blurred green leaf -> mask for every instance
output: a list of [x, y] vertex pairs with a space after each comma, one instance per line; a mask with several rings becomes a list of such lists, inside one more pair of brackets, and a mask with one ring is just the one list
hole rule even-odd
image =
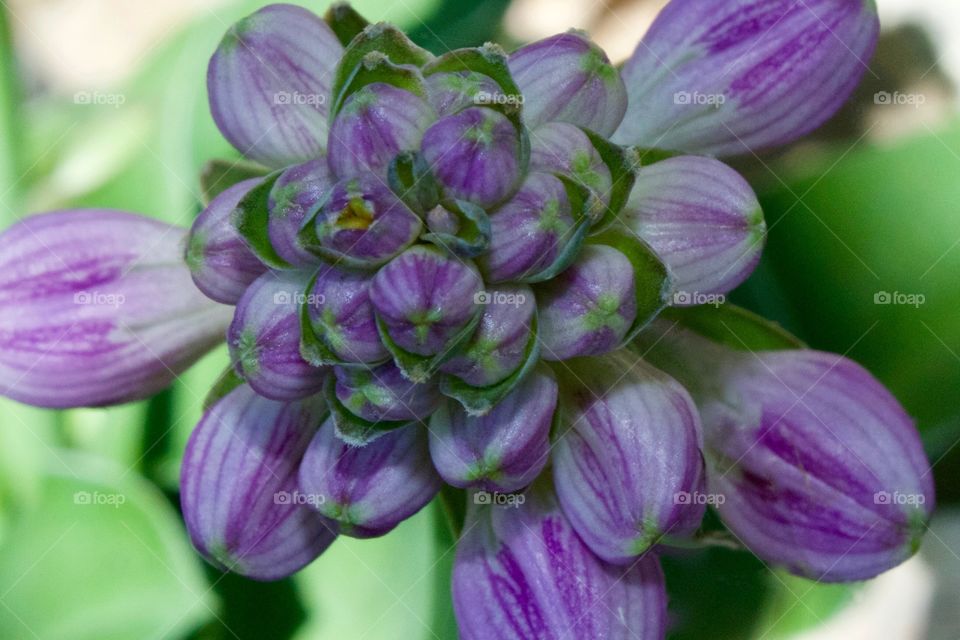
[[0, 548], [0, 582], [4, 607], [0, 608], [0, 637], [84, 640], [123, 639], [157, 637], [178, 638], [212, 615], [206, 582], [177, 517], [160, 493], [135, 475], [81, 454], [61, 450], [55, 454], [42, 482], [34, 505], [15, 520]]
[[770, 573], [771, 596], [756, 627], [756, 638], [766, 640], [785, 640], [792, 637], [796, 634], [816, 627], [826, 622], [849, 603], [859, 587], [857, 584], [832, 584], [818, 583], [800, 578], [782, 572]]

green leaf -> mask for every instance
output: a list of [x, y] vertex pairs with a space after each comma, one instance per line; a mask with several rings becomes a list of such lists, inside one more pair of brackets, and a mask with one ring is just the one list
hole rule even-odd
[[538, 320], [535, 314], [531, 323], [531, 334], [525, 349], [523, 362], [512, 374], [499, 383], [484, 387], [476, 387], [467, 384], [455, 376], [445, 375], [441, 378], [440, 389], [443, 394], [457, 400], [466, 410], [471, 415], [483, 415], [487, 413], [531, 373], [538, 363], [541, 348], [538, 336]]
[[614, 144], [605, 138], [587, 129], [582, 128], [604, 163], [610, 172], [612, 182], [611, 191], [607, 196], [609, 201], [603, 216], [594, 226], [594, 231], [599, 233], [613, 224], [626, 204], [636, 179], [637, 171], [641, 165], [641, 159], [635, 149]]
[[16, 60], [10, 22], [10, 11], [5, 3], [0, 9], [0, 182], [3, 186], [0, 196], [0, 228], [4, 228], [15, 220], [15, 215], [19, 210], [19, 185], [22, 175], [22, 165], [21, 156], [22, 140], [20, 119], [22, 94]]
[[225, 368], [213, 383], [203, 402], [203, 410], [206, 411], [235, 389], [244, 383], [244, 381], [237, 372], [233, 365]]
[[355, 446], [362, 446], [370, 442], [382, 433], [409, 425], [411, 421], [391, 421], [381, 420], [374, 422], [363, 419], [352, 412], [340, 402], [336, 394], [336, 380], [334, 375], [330, 374], [325, 381], [323, 392], [332, 416], [338, 435], [345, 441]]
[[723, 304], [715, 306], [706, 305], [691, 307], [670, 307], [661, 314], [663, 318], [677, 323], [685, 328], [733, 349], [754, 351], [796, 349], [806, 348], [804, 343], [777, 324], [738, 306], [730, 304]]
[[241, 200], [233, 214], [233, 221], [242, 237], [260, 260], [269, 266], [278, 269], [290, 268], [289, 264], [279, 256], [271, 245], [268, 233], [269, 211], [269, 196], [274, 184], [281, 174], [282, 170], [268, 175], [263, 181], [255, 187]]
[[385, 325], [378, 315], [376, 321], [379, 334], [384, 345], [405, 377], [416, 383], [424, 383], [433, 376], [440, 364], [453, 356], [459, 346], [466, 342], [476, 329], [482, 315], [478, 310], [473, 317], [450, 341], [446, 346], [445, 350], [435, 355], [427, 356], [411, 353], [396, 344], [389, 334]]
[[338, 2], [330, 6], [323, 18], [332, 29], [343, 46], [348, 46], [352, 40], [368, 26], [369, 22], [346, 2]]
[[590, 243], [606, 245], [618, 250], [626, 256], [633, 267], [635, 283], [636, 316], [624, 339], [624, 343], [630, 342], [665, 308], [672, 285], [667, 268], [653, 250], [642, 240], [634, 234], [621, 233], [613, 231], [608, 231], [590, 238]]
[[54, 457], [61, 461], [45, 474], [35, 507], [21, 515], [13, 525], [0, 551], [0, 584], [5, 584], [4, 607], [0, 608], [0, 637], [13, 638], [37, 637], [46, 640], [100, 640], [107, 638], [181, 637], [212, 616], [212, 604], [198, 558], [188, 544], [186, 534], [162, 494], [131, 473], [83, 455], [58, 450]]
[[479, 256], [488, 249], [492, 234], [491, 226], [488, 214], [485, 210], [472, 203], [462, 200], [456, 200], [444, 204], [445, 210], [457, 216], [459, 229], [456, 234], [436, 232], [428, 232], [421, 235], [421, 239], [432, 243], [461, 258], [471, 258]]
[[336, 116], [347, 97], [367, 84], [377, 81], [386, 82], [407, 90], [418, 88], [414, 92], [422, 95], [421, 76], [418, 69], [433, 57], [430, 53], [414, 44], [403, 32], [391, 25], [381, 23], [368, 26], [350, 42], [336, 69], [331, 92], [334, 99], [330, 114], [331, 120]]
[[756, 626], [755, 638], [769, 640], [787, 640], [795, 637], [802, 632], [814, 629], [824, 623], [850, 603], [860, 586], [859, 584], [839, 584], [819, 583], [793, 576], [784, 571], [771, 572], [768, 578], [770, 595]]
[[205, 207], [218, 195], [232, 186], [247, 179], [266, 176], [270, 170], [256, 163], [240, 159], [236, 160], [214, 159], [207, 162], [201, 170], [200, 179], [202, 203]]

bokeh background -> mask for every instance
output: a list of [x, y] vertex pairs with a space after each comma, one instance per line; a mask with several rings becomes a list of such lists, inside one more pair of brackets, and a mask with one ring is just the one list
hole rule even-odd
[[[940, 506], [919, 556], [869, 584], [822, 586], [771, 571], [746, 554], [718, 549], [666, 558], [676, 639], [960, 639], [960, 249], [960, 5], [954, 0], [878, 0], [884, 30], [877, 55], [852, 102], [815, 136], [784, 149], [732, 161], [760, 194], [770, 229], [766, 257], [732, 300], [776, 320], [814, 347], [839, 352], [862, 363], [890, 387], [917, 420], [935, 473]], [[206, 357], [170, 390], [147, 402], [107, 409], [48, 412], [0, 400], [0, 639], [138, 640], [145, 639], [449, 640], [456, 637], [448, 596], [451, 543], [432, 505], [384, 538], [370, 541], [342, 540], [304, 572], [280, 583], [260, 584], [212, 571], [190, 549], [176, 504], [180, 457], [208, 387], [228, 361], [224, 350]], [[262, 0], [0, 0], [0, 227], [33, 212], [76, 206], [105, 206], [137, 211], [186, 226], [199, 211], [198, 173], [205, 159], [237, 156], [219, 135], [207, 111], [204, 77], [207, 60], [230, 23], [261, 6]], [[587, 28], [615, 60], [626, 58], [663, 3], [659, 0], [397, 0], [360, 0], [353, 5], [371, 20], [390, 20], [409, 30], [414, 40], [437, 53], [494, 39], [510, 46], [574, 27]], [[322, 14], [328, 2], [299, 2]]]

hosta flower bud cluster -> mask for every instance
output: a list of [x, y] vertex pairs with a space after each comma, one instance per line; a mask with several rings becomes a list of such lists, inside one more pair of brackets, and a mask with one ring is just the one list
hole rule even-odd
[[[759, 205], [747, 181], [717, 159], [688, 154], [719, 153], [786, 142], [823, 121], [846, 98], [860, 73], [845, 56], [869, 56], [877, 33], [874, 9], [858, 0], [814, 0], [802, 9], [780, 0], [739, 0], [705, 11], [684, 0], [673, 0], [621, 72], [584, 32], [570, 31], [507, 53], [495, 44], [432, 55], [389, 24], [369, 25], [342, 4], [322, 18], [292, 5], [270, 5], [230, 27], [210, 61], [207, 83], [212, 114], [223, 135], [247, 158], [206, 185], [210, 200], [187, 234], [117, 212], [60, 213], [30, 219], [4, 234], [0, 305], [17, 311], [0, 319], [0, 385], [7, 395], [48, 407], [121, 402], [151, 394], [224, 335], [233, 361], [188, 447], [183, 463], [182, 500], [187, 527], [198, 550], [219, 567], [259, 579], [275, 579], [304, 567], [341, 534], [363, 538], [385, 534], [433, 500], [446, 484], [469, 505], [453, 578], [454, 600], [462, 638], [660, 638], [666, 632], [666, 591], [657, 555], [674, 541], [695, 542], [707, 504], [715, 505], [731, 534], [764, 560], [817, 579], [844, 580], [873, 576], [911, 555], [934, 502], [926, 461], [908, 417], [877, 381], [848, 361], [804, 350], [770, 352], [757, 360], [656, 319], [662, 311], [726, 293], [743, 281], [758, 261], [766, 228]], [[71, 307], [69, 297], [90, 288], [128, 296], [132, 304], [112, 311]], [[680, 91], [723, 93], [722, 108], [687, 102], [668, 107], [662, 97]], [[800, 100], [836, 57], [844, 59], [818, 99]], [[885, 492], [910, 492], [924, 498], [905, 505], [868, 501]], [[170, 267], [170, 244], [183, 247], [179, 272]], [[59, 393], [61, 375], [74, 386]]]

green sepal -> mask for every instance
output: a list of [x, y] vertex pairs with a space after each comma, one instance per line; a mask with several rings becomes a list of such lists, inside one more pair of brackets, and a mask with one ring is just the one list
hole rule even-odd
[[292, 266], [278, 255], [270, 242], [268, 231], [269, 211], [269, 196], [274, 184], [284, 170], [278, 170], [266, 176], [262, 182], [251, 190], [239, 203], [233, 214], [233, 222], [240, 234], [257, 257], [265, 264], [272, 268], [279, 269], [287, 269]]
[[616, 249], [625, 255], [633, 266], [635, 285], [636, 307], [636, 316], [624, 339], [624, 345], [629, 342], [666, 308], [672, 288], [672, 281], [666, 266], [649, 245], [634, 234], [608, 231], [590, 238], [591, 244], [606, 245]]
[[439, 73], [448, 73], [471, 72], [487, 76], [500, 86], [504, 96], [516, 98], [512, 100], [505, 100], [500, 103], [476, 103], [477, 106], [483, 106], [496, 109], [512, 120], [519, 126], [521, 121], [522, 101], [522, 93], [511, 76], [507, 63], [508, 56], [500, 46], [492, 43], [488, 43], [480, 47], [454, 50], [440, 56], [425, 66], [423, 72], [425, 77]]
[[440, 197], [440, 187], [433, 175], [427, 162], [419, 152], [407, 151], [399, 154], [390, 162], [387, 173], [388, 183], [391, 189], [409, 208], [422, 217], [439, 203]]
[[342, 404], [336, 395], [336, 377], [331, 373], [324, 382], [323, 393], [328, 405], [338, 436], [347, 443], [356, 446], [362, 446], [371, 442], [386, 432], [412, 424], [413, 421], [380, 421], [372, 422], [359, 417]]
[[428, 231], [421, 235], [421, 239], [432, 243], [461, 258], [474, 258], [484, 253], [489, 247], [492, 236], [491, 224], [487, 212], [482, 208], [468, 201], [456, 199], [451, 202], [445, 203], [444, 208], [458, 217], [459, 229], [456, 234], [433, 232]]
[[378, 332], [385, 347], [393, 358], [396, 365], [407, 379], [418, 384], [427, 382], [435, 373], [440, 364], [452, 357], [458, 347], [462, 345], [475, 331], [480, 321], [482, 315], [479, 309], [473, 318], [454, 337], [443, 352], [430, 356], [424, 356], [408, 352], [394, 342], [381, 318], [376, 314], [376, 321]]
[[262, 177], [268, 174], [271, 170], [256, 163], [242, 159], [237, 160], [213, 159], [206, 162], [202, 168], [200, 174], [201, 200], [205, 207], [219, 194], [238, 183], [253, 178]]
[[443, 394], [458, 401], [462, 405], [469, 415], [478, 416], [486, 414], [510, 393], [534, 370], [540, 359], [541, 345], [538, 334], [538, 317], [535, 312], [530, 326], [531, 334], [525, 349], [524, 361], [510, 376], [495, 384], [483, 387], [475, 387], [454, 376], [446, 374], [440, 379], [439, 387]]
[[529, 284], [542, 282], [554, 278], [571, 265], [579, 253], [593, 222], [597, 217], [600, 204], [596, 196], [590, 189], [569, 177], [558, 174], [552, 174], [563, 182], [574, 213], [575, 222], [566, 243], [552, 264], [535, 274], [515, 279], [516, 282]]
[[339, 2], [330, 6], [324, 16], [325, 20], [344, 47], [348, 46], [356, 36], [360, 34], [370, 23], [346, 2]]
[[244, 384], [244, 380], [237, 372], [231, 364], [219, 375], [205, 397], [201, 407], [204, 412], [208, 410], [220, 400], [238, 387]]
[[626, 204], [637, 177], [637, 172], [641, 164], [640, 156], [634, 148], [622, 147], [587, 129], [580, 128], [586, 135], [611, 174], [611, 189], [604, 214], [594, 225], [594, 231], [599, 232], [609, 227], [616, 219]]
[[402, 31], [385, 23], [378, 23], [364, 28], [348, 45], [336, 69], [331, 92], [333, 103], [330, 113], [331, 122], [339, 111], [347, 97], [360, 88], [372, 82], [385, 82], [407, 90], [415, 84], [419, 87], [414, 92], [423, 95], [422, 80], [412, 83], [411, 79], [422, 78], [418, 69], [432, 59], [432, 54], [414, 44]]
[[690, 307], [670, 307], [661, 314], [664, 319], [676, 323], [682, 327], [732, 349], [754, 351], [800, 349], [807, 348], [804, 343], [777, 324], [743, 308], [727, 303], [715, 306], [705, 305]]
[[631, 151], [635, 154], [639, 163], [639, 167], [651, 165], [664, 160], [688, 154], [678, 151], [672, 151], [654, 148], [631, 147]]

